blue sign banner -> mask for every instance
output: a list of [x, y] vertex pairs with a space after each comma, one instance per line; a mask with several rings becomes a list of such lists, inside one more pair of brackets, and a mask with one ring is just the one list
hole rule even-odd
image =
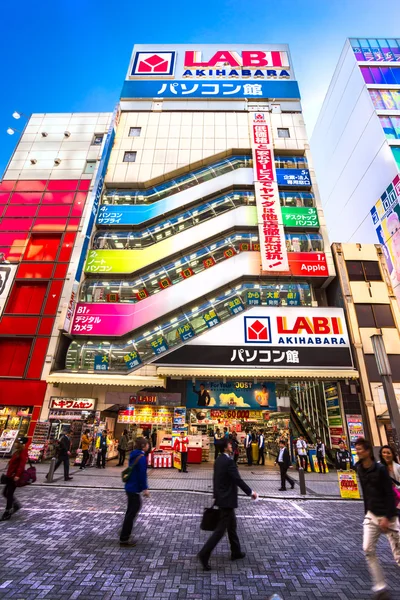
[[105, 355], [100, 354], [96, 354], [94, 358], [94, 370], [97, 371], [107, 371], [109, 365], [108, 361], [108, 357]]
[[195, 336], [195, 333], [193, 327], [188, 323], [185, 324], [185, 325], [178, 327], [178, 332], [180, 337], [182, 341], [187, 341]]
[[299, 87], [296, 81], [288, 80], [283, 81], [239, 80], [232, 81], [222, 80], [203, 80], [155, 81], [126, 81], [122, 87], [121, 98], [193, 98], [249, 98], [300, 99]]
[[133, 351], [124, 355], [124, 360], [126, 367], [130, 370], [140, 365], [142, 361], [141, 360], [137, 351]]
[[97, 217], [97, 224], [104, 225], [135, 225], [163, 214], [162, 207], [158, 207], [159, 202], [149, 206], [143, 205], [101, 205]]
[[156, 355], [158, 355], [168, 350], [168, 345], [164, 337], [160, 336], [153, 341], [152, 341], [150, 345], [151, 345], [153, 353]]
[[297, 186], [311, 187], [312, 184], [309, 169], [286, 169], [276, 168], [277, 181], [278, 185], [287, 186]]
[[194, 387], [192, 381], [187, 381], [186, 398], [186, 406], [190, 408], [197, 408], [204, 405], [198, 403], [201, 397], [194, 390], [198, 391], [200, 384], [204, 385], [211, 398], [209, 408], [265, 410], [277, 411], [277, 405], [275, 383], [270, 382], [238, 381], [235, 380], [223, 382], [223, 380], [202, 381], [198, 380]]

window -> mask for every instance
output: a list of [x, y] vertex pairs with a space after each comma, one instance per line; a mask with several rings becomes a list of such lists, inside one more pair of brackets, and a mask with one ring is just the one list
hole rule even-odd
[[381, 89], [379, 90], [375, 89], [373, 90], [369, 90], [370, 96], [374, 105], [375, 109], [380, 110], [400, 110], [400, 90], [387, 90]]
[[98, 146], [102, 144], [103, 138], [104, 137], [103, 134], [94, 134], [94, 135], [91, 146], [92, 145]]
[[4, 338], [0, 338], [0, 375], [5, 376], [22, 377], [24, 374], [30, 351], [32, 342], [32, 339]]
[[396, 116], [386, 117], [380, 116], [379, 118], [387, 139], [400, 139], [400, 117]]
[[141, 134], [141, 127], [130, 127], [129, 132], [129, 137], [139, 137]]
[[123, 162], [136, 162], [137, 151], [129, 151], [127, 152], [125, 152]]
[[93, 174], [95, 170], [97, 161], [95, 160], [87, 160], [86, 163], [84, 171], [84, 174]]
[[11, 295], [5, 310], [6, 313], [21, 314], [40, 314], [48, 285], [48, 282], [29, 282], [17, 281], [14, 285]]
[[393, 316], [389, 305], [382, 305], [356, 304], [355, 306], [359, 327], [381, 328], [388, 327], [395, 327]]
[[30, 239], [24, 256], [24, 260], [35, 261], [55, 261], [56, 257], [61, 241], [61, 235], [47, 235], [49, 236], [32, 235]]
[[281, 138], [290, 138], [290, 133], [288, 128], [279, 128], [277, 129], [278, 133], [278, 137]]
[[382, 281], [382, 276], [380, 270], [379, 263], [376, 261], [347, 261], [346, 264], [350, 282], [351, 281]]

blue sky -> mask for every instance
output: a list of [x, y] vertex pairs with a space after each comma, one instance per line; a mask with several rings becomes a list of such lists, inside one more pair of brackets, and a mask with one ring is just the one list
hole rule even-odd
[[17, 141], [17, 135], [10, 136], [5, 132], [9, 125], [21, 129], [22, 120], [17, 122], [10, 116], [15, 109], [28, 114], [32, 112], [111, 111], [117, 101], [134, 43], [289, 43], [296, 74], [302, 93], [307, 129], [311, 132], [346, 37], [400, 37], [399, 0], [387, 0], [383, 3], [372, 0], [294, 0], [290, 2], [238, 0], [202, 0], [198, 2], [155, 0], [140, 1], [136, 0], [75, 0], [30, 2], [22, 0], [18, 2], [3, 2], [0, 11], [2, 30], [0, 41], [1, 70], [0, 119], [0, 175], [4, 169]]

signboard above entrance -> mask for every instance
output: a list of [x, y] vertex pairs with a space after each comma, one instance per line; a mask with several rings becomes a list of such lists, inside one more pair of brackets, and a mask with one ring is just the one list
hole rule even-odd
[[196, 408], [200, 406], [198, 402], [200, 396], [196, 392], [196, 387], [203, 383], [210, 396], [210, 403], [206, 408], [223, 409], [244, 409], [267, 410], [277, 411], [277, 405], [275, 384], [270, 382], [236, 381], [231, 381], [214, 380], [210, 381], [196, 381], [196, 386], [190, 381], [187, 382], [186, 396], [187, 400], [186, 405], [189, 408]]

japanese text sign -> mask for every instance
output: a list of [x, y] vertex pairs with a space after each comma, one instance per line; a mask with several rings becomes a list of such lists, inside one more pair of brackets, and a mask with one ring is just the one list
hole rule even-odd
[[91, 411], [95, 409], [96, 399], [90, 398], [80, 398], [58, 397], [50, 397], [49, 407], [50, 409], [69, 410], [87, 410]]
[[307, 208], [305, 207], [281, 207], [283, 222], [284, 227], [319, 228], [319, 221], [318, 216], [317, 209], [312, 207]]

